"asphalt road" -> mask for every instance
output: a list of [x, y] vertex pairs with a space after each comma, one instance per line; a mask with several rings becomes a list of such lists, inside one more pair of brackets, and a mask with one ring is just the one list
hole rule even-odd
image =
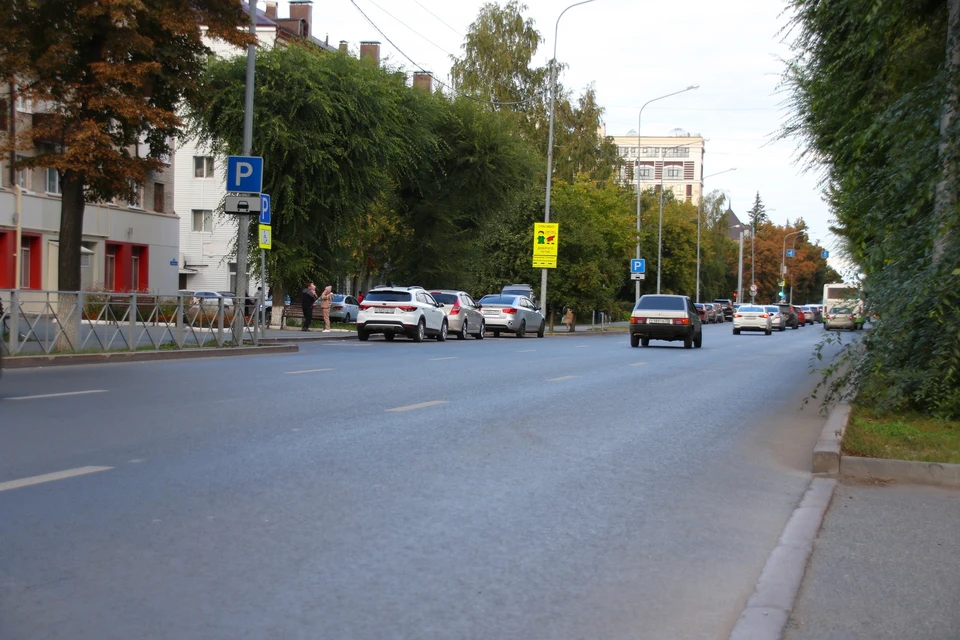
[[[808, 363], [821, 329], [732, 336], [730, 324], [706, 326], [703, 350], [684, 350], [678, 342], [631, 350], [626, 334], [429, 342], [330, 342], [303, 344], [301, 354], [7, 371], [0, 383], [0, 639], [9, 640], [52, 638], [268, 638], [338, 639], [726, 638], [809, 478], [810, 453], [823, 421], [814, 408], [797, 411], [814, 382]], [[73, 470], [58, 480], [36, 476]]]

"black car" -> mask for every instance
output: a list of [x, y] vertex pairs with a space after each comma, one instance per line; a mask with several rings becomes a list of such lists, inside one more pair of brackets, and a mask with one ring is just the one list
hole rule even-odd
[[795, 307], [789, 304], [778, 304], [781, 314], [786, 317], [785, 324], [793, 329], [798, 329], [800, 325], [798, 316]]
[[714, 299], [713, 302], [721, 305], [722, 312], [725, 320], [732, 320], [734, 310], [732, 301], [729, 299]]
[[632, 347], [649, 346], [649, 340], [683, 341], [685, 348], [700, 348], [702, 344], [702, 323], [699, 313], [689, 297], [680, 295], [670, 295], [651, 294], [642, 296], [635, 306], [630, 319], [630, 338]]

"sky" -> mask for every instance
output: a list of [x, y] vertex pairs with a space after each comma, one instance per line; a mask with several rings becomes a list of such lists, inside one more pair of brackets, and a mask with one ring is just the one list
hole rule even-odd
[[[544, 41], [533, 62], [544, 66], [556, 51], [557, 59], [567, 66], [560, 81], [577, 95], [590, 84], [594, 85], [608, 135], [623, 135], [637, 128], [640, 107], [647, 101], [697, 84], [700, 88], [652, 103], [643, 110], [641, 135], [669, 135], [676, 129], [705, 136], [704, 176], [736, 167], [736, 171], [705, 179], [705, 191], [726, 190], [736, 214], [744, 221], [758, 191], [772, 221], [779, 224], [802, 217], [811, 229], [811, 237], [831, 251], [831, 265], [838, 256], [839, 242], [830, 233], [831, 215], [818, 186], [821, 173], [797, 160], [798, 141], [776, 141], [772, 138], [788, 116], [785, 93], [779, 90], [784, 59], [791, 57], [786, 32], [790, 15], [785, 0], [687, 0], [683, 2], [658, 2], [651, 0], [596, 0], [567, 10], [554, 37], [558, 16], [573, 0], [525, 0], [524, 16], [532, 18]], [[317, 0], [313, 6], [313, 35], [335, 46], [344, 39], [355, 53], [363, 40], [381, 41], [381, 57], [397, 68], [431, 70], [439, 81], [448, 82], [452, 56], [461, 56], [464, 37], [483, 4], [483, 0]], [[287, 2], [280, 2], [279, 16], [287, 16]], [[379, 32], [363, 17], [364, 13], [383, 33]]]

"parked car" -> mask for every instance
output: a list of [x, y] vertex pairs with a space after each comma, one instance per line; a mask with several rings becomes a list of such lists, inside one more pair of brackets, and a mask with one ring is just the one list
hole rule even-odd
[[695, 303], [695, 307], [702, 323], [708, 323], [708, 313], [707, 308], [710, 303]]
[[446, 316], [440, 304], [428, 293], [420, 287], [407, 287], [386, 286], [375, 288], [368, 292], [360, 305], [357, 320], [358, 339], [366, 342], [371, 334], [382, 333], [387, 341], [391, 341], [398, 335], [405, 335], [416, 342], [422, 342], [426, 336], [433, 336], [439, 341], [446, 341], [448, 326]]
[[823, 325], [825, 330], [838, 329], [858, 330], [861, 325], [858, 321], [858, 316], [855, 309], [850, 306], [840, 305], [836, 305], [825, 314]]
[[[273, 304], [272, 296], [266, 298], [264, 302], [265, 316], [267, 321], [269, 322], [272, 314], [272, 310]], [[290, 296], [285, 296], [284, 306], [288, 306], [291, 304], [291, 300]]]
[[545, 334], [545, 319], [540, 309], [530, 298], [520, 295], [488, 294], [479, 301], [485, 323], [485, 330], [493, 333], [494, 337], [499, 337], [501, 332], [512, 332], [519, 338], [523, 338], [528, 330], [536, 331], [537, 337], [543, 338]]
[[794, 311], [797, 317], [799, 326], [805, 326], [807, 323], [807, 319], [806, 315], [801, 307], [794, 307]]
[[731, 320], [733, 316], [733, 302], [729, 299], [722, 299], [718, 298], [713, 300], [713, 302], [720, 304], [724, 315], [725, 320]]
[[800, 325], [800, 322], [794, 306], [786, 303], [782, 303], [777, 305], [781, 312], [785, 317], [785, 324], [793, 329], [798, 329]]
[[630, 335], [631, 347], [648, 346], [651, 339], [671, 341], [682, 340], [686, 349], [694, 347], [698, 348], [702, 347], [702, 322], [695, 306], [689, 297], [680, 295], [649, 294], [641, 297], [635, 306], [630, 318]]
[[804, 305], [800, 307], [804, 314], [806, 322], [806, 324], [812, 325], [820, 321], [819, 313], [813, 308], [809, 305]]
[[481, 308], [466, 292], [454, 290], [437, 290], [430, 293], [442, 305], [448, 321], [448, 331], [464, 341], [471, 334], [477, 339], [484, 339], [485, 323]]
[[526, 297], [532, 301], [534, 298], [532, 286], [528, 284], [511, 284], [503, 287], [501, 291], [501, 295], [517, 295]]
[[719, 308], [719, 305], [715, 306], [714, 303], [706, 303], [706, 315], [708, 323], [716, 323], [719, 321], [717, 317], [722, 316], [722, 309]]
[[223, 299], [224, 307], [229, 307], [233, 305], [233, 294], [229, 293], [227, 298], [219, 292], [213, 291], [194, 291], [192, 304], [201, 304], [205, 306], [219, 306], [219, 299]]
[[719, 303], [709, 303], [714, 306], [717, 316], [717, 323], [724, 323], [726, 320], [723, 309], [722, 305]]
[[764, 309], [771, 314], [771, 320], [773, 329], [780, 331], [784, 331], [787, 324], [785, 316], [777, 305], [764, 305]]
[[330, 317], [332, 321], [337, 321], [349, 324], [359, 316], [359, 302], [352, 296], [341, 294], [334, 294], [330, 311]]
[[733, 334], [738, 335], [743, 331], [762, 331], [767, 335], [772, 335], [772, 320], [770, 312], [766, 310], [764, 306], [743, 304], [733, 316]]

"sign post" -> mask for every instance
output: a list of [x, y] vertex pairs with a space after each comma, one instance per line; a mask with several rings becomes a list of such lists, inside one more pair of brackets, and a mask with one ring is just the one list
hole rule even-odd
[[[225, 213], [244, 215], [259, 213], [261, 208], [260, 193], [262, 189], [263, 171], [263, 157], [245, 156], [227, 156]], [[237, 274], [235, 295], [237, 300], [242, 300], [245, 308], [249, 294], [248, 285], [248, 249], [249, 218], [243, 217], [238, 219], [237, 254]], [[243, 153], [249, 153], [252, 145], [253, 72], [255, 63], [255, 49], [252, 45], [248, 47], [248, 56]], [[231, 329], [234, 344], [242, 345], [245, 328], [244, 313], [235, 313]], [[251, 14], [254, 15], [251, 30], [255, 34], [256, 25], [255, 18], [255, 0], [251, 0]], [[257, 339], [256, 332], [254, 338], [255, 344]]]
[[[267, 285], [265, 258], [266, 250], [272, 249], [271, 210], [271, 200], [270, 195], [261, 193], [260, 198], [259, 230], [261, 255], [261, 283], [259, 301], [259, 305], [261, 322], [264, 332], [266, 328], [266, 321], [265, 300]], [[267, 229], [266, 238], [267, 242], [265, 247], [264, 240], [264, 229]]]

